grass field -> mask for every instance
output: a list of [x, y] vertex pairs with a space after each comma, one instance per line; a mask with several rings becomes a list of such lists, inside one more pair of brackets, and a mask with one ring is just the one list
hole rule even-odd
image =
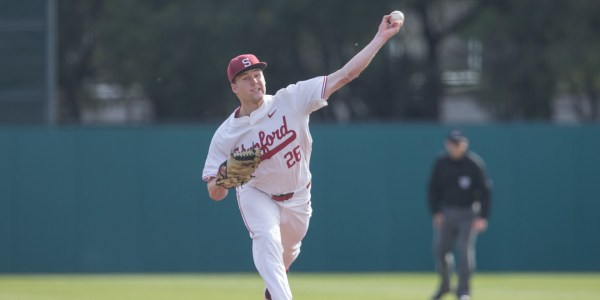
[[[263, 283], [257, 274], [247, 274], [195, 274], [133, 275], [0, 275], [0, 300], [59, 300], [86, 299], [133, 300], [137, 299], [152, 300], [185, 300], [189, 299], [232, 300], [262, 300]], [[427, 299], [438, 281], [433, 274], [415, 273], [352, 273], [348, 274], [326, 273], [297, 273], [289, 275], [295, 300], [363, 300], [367, 299], [382, 300], [390, 299], [399, 300]], [[473, 280], [473, 298], [479, 300], [557, 300], [561, 299], [580, 300], [600, 299], [600, 273], [477, 273]], [[455, 298], [447, 295], [448, 300]]]

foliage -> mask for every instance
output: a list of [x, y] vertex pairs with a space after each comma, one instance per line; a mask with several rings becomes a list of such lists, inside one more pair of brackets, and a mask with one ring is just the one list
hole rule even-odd
[[268, 93], [272, 93], [288, 84], [335, 71], [371, 40], [381, 16], [395, 9], [405, 10], [407, 18], [405, 28], [381, 51], [361, 77], [334, 95], [329, 109], [319, 110], [313, 118], [328, 121], [391, 120], [438, 120], [441, 100], [446, 92], [441, 77], [443, 66], [442, 46], [447, 37], [478, 38], [483, 44], [483, 83], [476, 88], [492, 114], [497, 120], [549, 120], [553, 113], [552, 101], [560, 91], [577, 96], [582, 119], [597, 119], [600, 114], [598, 60], [599, 5], [592, 1], [450, 0], [375, 1], [368, 4], [335, 0], [322, 1], [262, 0], [203, 1], [129, 0], [89, 0], [73, 1], [59, 0], [59, 60], [62, 121], [79, 122], [82, 107], [94, 100], [86, 88], [93, 84], [110, 83], [128, 88], [139, 87], [154, 106], [156, 122], [216, 122], [227, 116], [238, 104], [226, 79], [226, 67], [231, 57], [243, 53], [253, 53], [269, 63], [266, 73]]
[[[315, 1], [141, 1], [112, 1], [104, 8], [107, 19], [98, 26], [98, 52], [96, 64], [103, 73], [104, 79], [126, 84], [141, 83], [154, 104], [160, 121], [221, 119], [230, 113], [237, 103], [226, 80], [225, 70], [230, 58], [238, 54], [250, 52], [267, 61], [270, 66], [266, 69], [268, 89], [272, 92], [290, 83], [320, 75], [325, 75], [339, 67], [358, 50], [355, 44], [364, 45], [376, 30], [379, 18], [387, 9], [379, 5], [371, 5], [369, 11], [337, 1], [330, 1], [320, 4]], [[363, 15], [360, 22], [348, 16]], [[370, 26], [365, 26], [367, 19]]]
[[103, 0], [90, 0], [88, 1], [58, 1], [59, 21], [58, 46], [59, 50], [57, 55], [59, 88], [61, 97], [59, 98], [60, 103], [59, 120], [64, 123], [69, 122], [79, 123], [81, 114], [81, 106], [90, 97], [85, 92], [83, 87], [87, 81], [92, 79], [95, 73], [92, 63], [92, 58], [95, 48], [93, 32], [93, 28], [97, 21], [100, 7], [102, 6]]
[[471, 30], [484, 43], [484, 82], [481, 88], [481, 97], [498, 120], [550, 120], [553, 114], [552, 102], [559, 93], [566, 92], [588, 103], [588, 107], [595, 105], [595, 113], [580, 108], [580, 119], [598, 119], [598, 97], [600, 77], [597, 52], [600, 48], [598, 24], [599, 4], [592, 1], [572, 1], [562, 0], [543, 2], [511, 0], [485, 12]]
[[581, 120], [587, 121], [600, 120], [600, 58], [598, 54], [600, 47], [600, 2], [594, 1], [574, 1], [565, 12], [565, 20], [562, 24], [566, 33], [561, 41], [557, 44], [557, 48], [552, 51], [552, 64], [559, 72], [559, 77], [561, 81], [560, 92], [568, 93], [575, 98], [575, 108]]

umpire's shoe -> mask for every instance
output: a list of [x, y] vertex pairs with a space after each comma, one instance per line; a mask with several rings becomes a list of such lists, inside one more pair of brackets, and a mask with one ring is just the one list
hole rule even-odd
[[268, 290], [269, 289], [265, 289], [265, 300], [272, 300], [271, 296]]

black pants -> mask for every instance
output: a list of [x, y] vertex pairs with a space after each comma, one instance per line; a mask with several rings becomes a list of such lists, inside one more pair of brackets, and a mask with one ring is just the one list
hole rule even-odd
[[434, 250], [436, 265], [440, 278], [440, 290], [446, 291], [450, 291], [450, 280], [454, 265], [454, 259], [453, 250], [456, 250], [458, 254], [458, 284], [456, 290], [457, 295], [470, 295], [470, 279], [475, 267], [475, 244], [477, 233], [472, 227], [476, 215], [470, 207], [468, 208], [444, 208], [442, 212], [444, 216], [444, 222], [435, 233], [434, 242]]

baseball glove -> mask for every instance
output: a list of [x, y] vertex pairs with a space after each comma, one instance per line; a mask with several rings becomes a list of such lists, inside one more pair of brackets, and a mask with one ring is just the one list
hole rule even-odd
[[232, 153], [230, 156], [219, 168], [216, 181], [216, 185], [228, 189], [240, 186], [250, 181], [253, 176], [252, 175], [258, 166], [261, 160], [261, 152], [260, 148], [256, 147], [245, 151]]

